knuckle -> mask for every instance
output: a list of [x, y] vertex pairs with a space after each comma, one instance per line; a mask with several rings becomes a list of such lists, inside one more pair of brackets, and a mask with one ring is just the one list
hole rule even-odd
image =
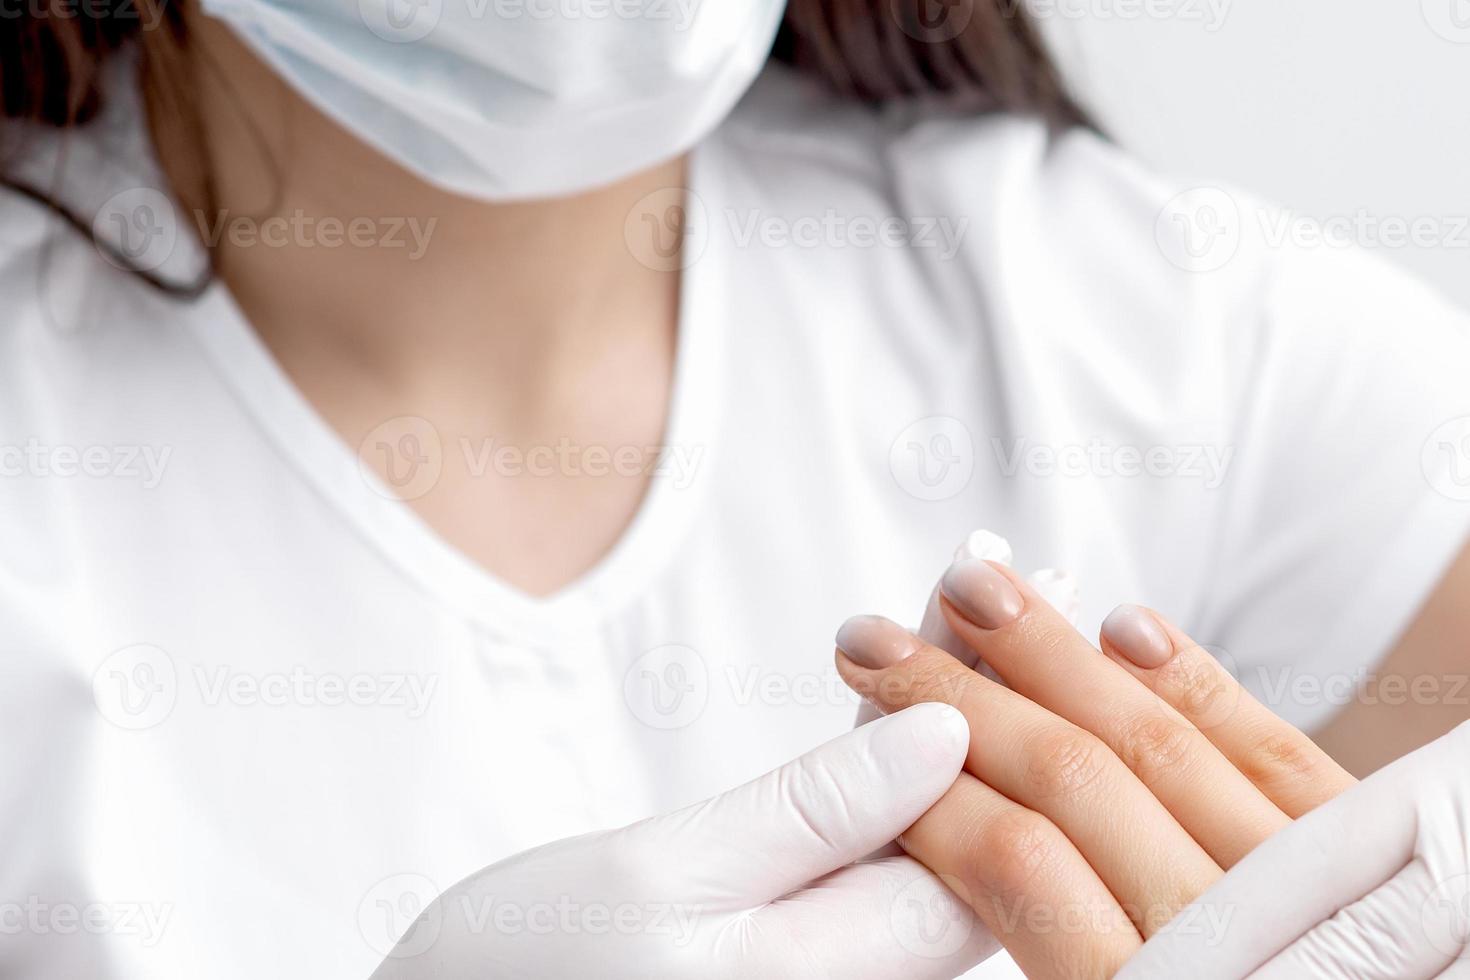
[[1098, 783], [1108, 769], [1110, 750], [1094, 736], [1080, 729], [1068, 726], [1055, 726], [1034, 737], [1027, 744], [1025, 776], [1026, 786], [1034, 798], [1043, 800], [1079, 794]]
[[1055, 859], [1058, 852], [1055, 833], [1049, 821], [1035, 812], [1018, 807], [1007, 810], [988, 823], [978, 834], [972, 854], [975, 863], [974, 876], [991, 896], [1003, 899], [1010, 899], [1026, 895]]
[[1193, 731], [1189, 727], [1158, 712], [1153, 712], [1134, 719], [1126, 725], [1117, 740], [1120, 758], [1146, 786], [1152, 786], [1170, 775], [1177, 773], [1190, 762], [1195, 744]]
[[1028, 658], [1042, 662], [1052, 662], [1069, 654], [1078, 637], [1070, 627], [1062, 629], [1055, 620], [1044, 616], [1026, 615], [1014, 629], [1011, 645], [1024, 650]]
[[1311, 778], [1317, 767], [1317, 761], [1304, 736], [1293, 732], [1272, 732], [1256, 740], [1243, 762], [1247, 777], [1258, 783], [1269, 783], [1285, 779], [1297, 780]]
[[1211, 716], [1228, 692], [1213, 663], [1192, 657], [1177, 656], [1162, 668], [1159, 680], [1161, 693], [1187, 717], [1200, 717]]

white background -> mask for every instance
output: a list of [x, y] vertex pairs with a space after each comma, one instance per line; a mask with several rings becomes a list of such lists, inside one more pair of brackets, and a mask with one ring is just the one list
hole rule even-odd
[[1443, 233], [1435, 247], [1385, 246], [1377, 234], [1360, 243], [1415, 271], [1465, 307], [1470, 307], [1470, 227], [1453, 232], [1470, 214], [1470, 0], [1023, 0], [1042, 24], [1078, 92], [1121, 144], [1165, 173], [1225, 181], [1319, 221], [1364, 210], [1374, 220], [1432, 218]]

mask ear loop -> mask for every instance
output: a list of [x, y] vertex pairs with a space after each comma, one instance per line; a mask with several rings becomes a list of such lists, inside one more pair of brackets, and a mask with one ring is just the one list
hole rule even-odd
[[[195, 300], [207, 290], [214, 276], [212, 255], [208, 257], [203, 270], [192, 282], [177, 282], [164, 279], [151, 270], [140, 267], [113, 243], [98, 236], [91, 224], [64, 203], [59, 189], [64, 182], [70, 130], [79, 120], [97, 114], [102, 96], [97, 84], [104, 58], [127, 57], [130, 44], [137, 44], [145, 60], [157, 54], [158, 44], [144, 32], [142, 40], [129, 41], [126, 33], [114, 38], [108, 49], [84, 64], [75, 64], [68, 79], [67, 120], [53, 173], [53, 192], [47, 191], [9, 175], [0, 168], [0, 186], [36, 203], [94, 246], [108, 261], [165, 295], [184, 300]], [[129, 8], [140, 13], [157, 13], [156, 23], [163, 24], [166, 18], [169, 31], [175, 41], [182, 42], [183, 24], [176, 0], [118, 0], [121, 11]], [[45, 277], [50, 266], [44, 255], [38, 272]], [[53, 244], [49, 242], [42, 245], [43, 253], [48, 253]]]
[[[184, 48], [186, 27], [178, 0], [133, 0], [134, 4], [155, 23], [166, 24], [166, 31], [148, 32], [137, 42], [140, 56], [136, 81], [145, 100], [160, 100], [163, 116], [185, 120], [189, 139], [200, 152], [195, 191], [208, 212], [217, 200], [212, 172], [205, 158], [207, 143], [196, 105], [178, 93], [193, 89], [178, 82], [196, 63], [187, 57]], [[181, 282], [165, 278], [137, 264], [114, 243], [98, 236], [86, 220], [60, 202], [57, 196], [0, 174], [0, 184], [43, 206], [89, 242], [113, 264], [164, 295], [186, 302], [196, 301], [213, 285], [216, 273], [213, 253], [205, 242], [196, 240], [205, 259], [202, 270], [192, 280]], [[196, 62], [220, 80], [239, 118], [265, 152], [260, 155], [273, 174], [277, 188], [282, 185], [280, 166], [254, 119], [246, 112], [227, 76], [205, 52], [195, 52], [203, 56]], [[149, 84], [150, 79], [171, 73], [177, 81], [173, 86]], [[182, 189], [170, 188], [173, 199], [182, 200]], [[64, 167], [58, 167], [58, 178]]]
[[[182, 283], [164, 279], [151, 270], [140, 268], [113, 243], [96, 236], [88, 224], [72, 211], [61, 205], [49, 195], [29, 185], [5, 179], [0, 181], [1, 185], [37, 203], [61, 219], [69, 227], [106, 255], [108, 260], [129, 274], [137, 277], [154, 289], [171, 297], [186, 301], [196, 300], [207, 290], [214, 280], [212, 261], [194, 281]], [[42, 263], [43, 274], [46, 266]]]

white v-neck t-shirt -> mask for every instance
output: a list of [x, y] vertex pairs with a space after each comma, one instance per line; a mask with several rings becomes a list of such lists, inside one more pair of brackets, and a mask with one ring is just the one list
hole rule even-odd
[[[0, 974], [53, 977], [363, 978], [431, 894], [483, 866], [543, 842], [652, 815], [735, 786], [850, 728], [857, 706], [832, 669], [832, 631], [861, 610], [912, 622], [959, 539], [981, 525], [1009, 536], [1021, 566], [1066, 568], [1081, 582], [1081, 626], [1089, 635], [1116, 602], [1146, 602], [1174, 616], [1284, 716], [1304, 726], [1322, 721], [1391, 645], [1462, 545], [1470, 519], [1470, 344], [1465, 317], [1384, 262], [1359, 250], [1272, 241], [1267, 210], [1237, 191], [1162, 179], [1087, 132], [1052, 138], [1032, 119], [868, 112], [836, 103], [776, 69], [692, 156], [690, 235], [666, 467], [620, 542], [593, 570], [550, 598], [532, 598], [495, 579], [436, 536], [312, 411], [217, 284], [192, 303], [153, 292], [25, 197], [0, 190], [0, 833]], [[115, 118], [74, 137], [71, 168], [114, 179], [119, 125]], [[390, 424], [382, 443], [409, 468], [459, 450], [452, 432], [407, 444]]]

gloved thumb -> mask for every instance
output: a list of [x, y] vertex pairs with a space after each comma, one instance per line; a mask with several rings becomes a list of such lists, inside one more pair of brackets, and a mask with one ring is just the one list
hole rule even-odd
[[770, 901], [861, 858], [901, 834], [946, 792], [960, 773], [968, 748], [969, 730], [962, 714], [946, 704], [918, 704], [848, 733], [751, 782], [698, 805], [671, 814], [658, 821], [659, 836], [683, 854], [669, 855], [701, 876], [701, 894], [736, 905]]

